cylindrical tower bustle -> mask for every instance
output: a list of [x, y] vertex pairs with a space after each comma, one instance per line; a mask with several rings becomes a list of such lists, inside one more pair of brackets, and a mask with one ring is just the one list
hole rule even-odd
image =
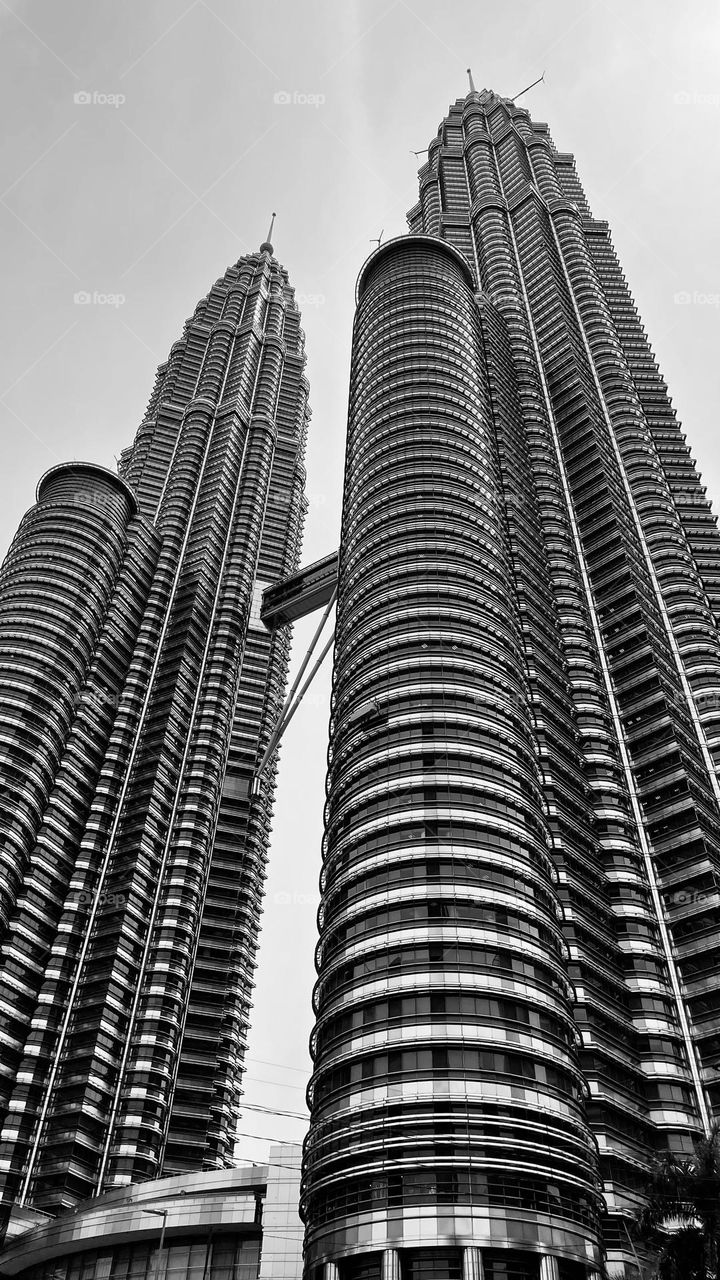
[[585, 1087], [579, 1070], [559, 906], [534, 746], [496, 438], [472, 273], [459, 251], [431, 236], [413, 236], [381, 246], [360, 274], [352, 363], [316, 993], [310, 1133], [306, 1145], [303, 1195], [307, 1274], [314, 1280], [335, 1263], [341, 1278], [385, 1276], [390, 1261], [406, 1276], [492, 1273], [512, 1259], [519, 1274], [534, 1274], [539, 1253], [557, 1254], [571, 1267], [597, 1261], [597, 1193], [593, 1143], [584, 1116]]

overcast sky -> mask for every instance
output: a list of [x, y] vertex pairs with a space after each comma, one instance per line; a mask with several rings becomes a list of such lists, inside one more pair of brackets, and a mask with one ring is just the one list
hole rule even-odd
[[[65, 459], [87, 459], [111, 466], [140, 423], [160, 363], [198, 301], [230, 262], [258, 247], [276, 209], [275, 250], [303, 299], [313, 414], [308, 454], [307, 561], [337, 546], [354, 282], [374, 237], [401, 234], [417, 192], [415, 151], [426, 147], [452, 101], [466, 94], [468, 64], [478, 85], [511, 97], [545, 71], [545, 81], [522, 100], [536, 120], [547, 120], [558, 148], [573, 152], [595, 216], [609, 219], [619, 256], [711, 495], [720, 495], [718, 412], [720, 405], [720, 270], [717, 251], [720, 178], [720, 11], [714, 1], [624, 0], [514, 0], [254, 0], [0, 0], [0, 97], [4, 124], [0, 209], [3, 297], [0, 312], [0, 418], [3, 436], [0, 547], [4, 552], [44, 470]], [[328, 719], [329, 670], [311, 691], [284, 741], [248, 1070], [247, 1101], [238, 1156], [262, 1161], [271, 1138], [300, 1139], [304, 1121], [275, 1111], [304, 1113]], [[296, 627], [295, 662], [300, 661], [316, 621]]]

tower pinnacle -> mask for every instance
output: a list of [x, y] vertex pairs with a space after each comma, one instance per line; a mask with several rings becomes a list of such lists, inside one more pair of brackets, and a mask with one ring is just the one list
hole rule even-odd
[[260, 248], [260, 252], [268, 252], [271, 256], [273, 253], [273, 246], [271, 242], [271, 239], [274, 227], [274, 222], [277, 214], [273, 211], [267, 236], [266, 241], [261, 244]]
[[467, 72], [469, 79], [470, 92], [473, 93], [477, 92], [474, 83], [471, 69], [468, 67]]

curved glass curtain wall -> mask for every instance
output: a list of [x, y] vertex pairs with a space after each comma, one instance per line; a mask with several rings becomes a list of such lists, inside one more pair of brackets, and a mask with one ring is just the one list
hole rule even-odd
[[[712, 513], [612, 246], [607, 224], [593, 217], [570, 155], [556, 150], [547, 126], [489, 90], [455, 102], [431, 144], [420, 174], [420, 199], [408, 216], [412, 232], [441, 234], [477, 264], [486, 329], [501, 325], [521, 409], [530, 483], [518, 485], [517, 455], [502, 469], [513, 545], [522, 547], [517, 521], [529, 513], [542, 535], [559, 633], [559, 651], [577, 736], [575, 744], [559, 737], [546, 678], [532, 673], [540, 632], [535, 620], [526, 633], [537, 738], [551, 822], [576, 999], [574, 1015], [584, 1040], [580, 1059], [593, 1096], [588, 1114], [599, 1143], [607, 1212], [603, 1230], [609, 1265], [633, 1273], [636, 1262], [627, 1233], [652, 1154], [667, 1147], [685, 1155], [718, 1101], [720, 1054], [720, 969], [718, 948], [720, 853], [717, 773], [720, 655], [717, 627], [720, 542]], [[578, 766], [580, 787], [568, 790]]]
[[389, 243], [371, 258], [361, 277], [353, 349], [318, 962], [311, 1131], [306, 1144], [303, 1198], [309, 1275], [320, 1276], [323, 1263], [342, 1261], [341, 1274], [352, 1275], [367, 1252], [371, 1274], [383, 1250], [402, 1248], [405, 1267], [451, 1265], [434, 1250], [448, 1234], [469, 1246], [518, 1250], [520, 1273], [534, 1274], [538, 1253], [557, 1254], [570, 1265], [595, 1265], [598, 1200], [593, 1143], [588, 1130], [556, 885], [532, 732], [518, 602], [511, 586], [511, 555], [480, 324], [470, 272], [460, 255], [438, 240], [416, 237]]
[[[405, 738], [382, 704], [424, 642], [416, 679], [418, 699], [439, 687], [454, 717], [463, 697], [477, 698], [499, 646], [478, 643], [462, 603], [469, 587], [439, 586], [455, 597], [450, 649], [434, 647], [423, 634], [436, 618], [413, 575], [444, 547], [473, 546], [477, 580], [495, 582], [516, 618], [518, 645], [513, 671], [524, 686], [515, 710], [530, 717], [530, 758], [537, 769], [565, 945], [559, 968], [569, 978], [577, 1049], [603, 1181], [602, 1241], [609, 1267], [633, 1276], [637, 1261], [628, 1233], [653, 1153], [668, 1148], [685, 1156], [719, 1104], [720, 1038], [720, 791], [716, 763], [720, 757], [720, 536], [603, 222], [593, 218], [570, 156], [555, 149], [547, 127], [489, 90], [456, 101], [430, 145], [409, 223], [412, 236], [438, 236], [476, 267], [478, 338], [468, 359], [461, 323], [435, 343], [448, 306], [444, 286], [430, 287], [413, 317], [415, 340], [429, 347], [408, 371], [397, 353], [398, 333], [406, 340], [407, 303], [400, 293], [407, 270], [397, 250], [395, 295], [364, 325], [382, 256], [361, 276], [342, 550], [367, 597], [346, 606], [341, 596], [315, 1029], [314, 1120], [305, 1157], [309, 1266], [339, 1267], [341, 1280], [476, 1274], [480, 1263], [466, 1229], [438, 1208], [448, 1200], [445, 1149], [426, 1144], [427, 1245], [411, 1243], [401, 1174], [413, 1165], [410, 1147], [394, 1147], [386, 1179], [373, 1183], [386, 1139], [396, 1143], [401, 1104], [384, 1120], [372, 1080], [364, 1086], [364, 1002], [375, 1000], [367, 1034], [386, 1038], [379, 1069], [388, 1080], [390, 1032], [411, 1054], [417, 1020], [434, 1016], [413, 990], [396, 992], [402, 962], [413, 975], [449, 961], [464, 990], [438, 1019], [442, 1035], [499, 1015], [497, 1005], [476, 1005], [463, 983], [470, 952], [465, 937], [444, 953], [419, 936], [401, 956], [394, 943], [418, 909], [405, 877], [403, 843], [387, 846], [387, 831], [421, 795], [468, 802], [462, 768], [437, 787], [438, 756], [407, 709]], [[456, 483], [447, 476], [444, 433], [426, 412], [427, 386], [418, 392], [415, 433], [409, 443], [396, 425], [412, 379], [438, 381], [437, 403], [453, 403], [459, 369], [467, 395], [476, 389], [495, 452], [490, 488], [502, 507], [499, 561], [471, 542], [467, 517], [458, 536]], [[345, 1218], [331, 1195], [329, 1144], [338, 1133], [351, 1161], [366, 1148], [365, 1106], [375, 1105], [374, 1151]], [[519, 1275], [556, 1268], [554, 1259], [519, 1251], [482, 1247], [484, 1271]], [[374, 339], [377, 379], [366, 401], [377, 445], [361, 436], [356, 385], [366, 346]], [[393, 1195], [392, 1231], [374, 1221], [373, 1198]], [[438, 1081], [451, 1059], [407, 1058]], [[501, 787], [510, 735], [489, 751]], [[417, 458], [425, 446], [435, 498], [427, 499]], [[498, 798], [485, 786], [477, 807], [487, 825]], [[423, 819], [411, 837], [425, 845], [441, 832]], [[410, 513], [397, 508], [393, 485], [411, 489]], [[463, 728], [454, 751], [469, 759], [476, 748]], [[483, 693], [484, 734], [498, 713]], [[350, 1097], [360, 1100], [352, 1125], [343, 1110]], [[458, 693], [456, 673], [465, 663], [467, 695]], [[329, 1203], [337, 1218], [320, 1232]], [[463, 893], [464, 882], [455, 858], [453, 876]]]
[[[0, 573], [0, 653], [7, 634], [0, 704], [8, 708], [0, 823], [8, 861], [6, 927], [0, 938], [0, 1178], [5, 1206], [16, 1200], [51, 1213], [110, 1187], [167, 1173], [228, 1166], [233, 1158], [274, 784], [270, 769], [253, 797], [250, 784], [282, 703], [290, 640], [288, 629], [272, 635], [250, 615], [256, 585], [284, 577], [297, 566], [305, 505], [303, 458], [308, 416], [303, 333], [288, 275], [266, 247], [229, 268], [198, 306], [159, 374], [146, 417], [120, 463], [122, 478], [73, 464], [48, 474]], [[36, 763], [19, 772], [30, 750]]]

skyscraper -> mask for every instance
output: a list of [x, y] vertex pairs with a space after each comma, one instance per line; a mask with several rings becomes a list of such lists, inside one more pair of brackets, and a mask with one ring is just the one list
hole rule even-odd
[[158, 375], [146, 416], [116, 475], [97, 466], [75, 462], [53, 468], [39, 483], [36, 505], [24, 518], [0, 573], [0, 1115], [0, 1178], [5, 1211], [13, 1202], [54, 1213], [94, 1194], [150, 1177], [223, 1167], [232, 1161], [274, 782], [272, 766], [250, 787], [280, 708], [288, 660], [288, 629], [269, 631], [258, 618], [262, 585], [286, 575], [297, 565], [305, 507], [303, 458], [308, 416], [303, 332], [288, 277], [268, 242], [227, 270], [199, 304]]
[[420, 199], [409, 215], [410, 235], [379, 246], [359, 275], [352, 361], [313, 1037], [312, 1118], [305, 1154], [303, 1202], [309, 1280], [573, 1280], [599, 1269], [605, 1250], [611, 1272], [638, 1270], [629, 1227], [653, 1153], [688, 1153], [720, 1106], [720, 786], [720, 537], [612, 245], [607, 224], [592, 216], [571, 156], [556, 150], [545, 124], [491, 91], [472, 92], [449, 110], [420, 172]]

